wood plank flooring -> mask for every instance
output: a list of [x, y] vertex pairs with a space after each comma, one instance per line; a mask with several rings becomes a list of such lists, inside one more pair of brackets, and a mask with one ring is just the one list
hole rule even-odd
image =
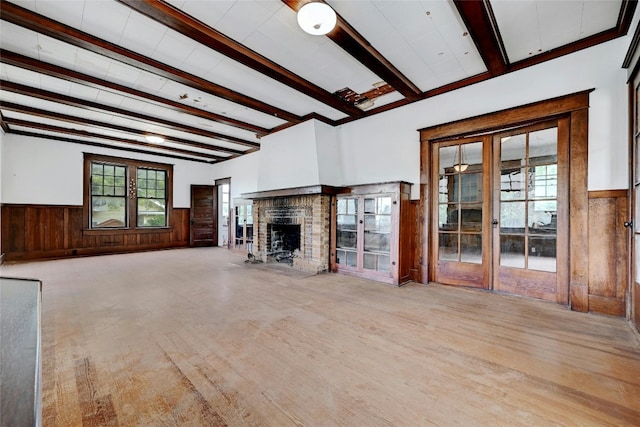
[[311, 276], [282, 265], [245, 264], [243, 257], [220, 248], [197, 248], [5, 265], [0, 268], [2, 276], [34, 277], [42, 280], [44, 426], [540, 426], [555, 425], [578, 426], [640, 426], [640, 342], [624, 319], [578, 313], [552, 303], [437, 285], [409, 284], [400, 288], [340, 275], [326, 274]]

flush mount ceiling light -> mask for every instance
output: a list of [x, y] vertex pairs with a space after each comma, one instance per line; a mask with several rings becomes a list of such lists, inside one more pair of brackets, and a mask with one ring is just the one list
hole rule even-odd
[[297, 20], [300, 27], [309, 34], [314, 35], [324, 35], [330, 32], [336, 26], [337, 18], [335, 11], [326, 3], [312, 2], [304, 5], [300, 8], [297, 14]]
[[160, 136], [156, 135], [146, 135], [145, 138], [149, 143], [158, 144], [160, 144], [164, 142], [164, 138]]

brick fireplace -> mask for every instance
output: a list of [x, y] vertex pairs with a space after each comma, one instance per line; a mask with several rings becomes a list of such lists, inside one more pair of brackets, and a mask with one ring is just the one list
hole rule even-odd
[[280, 190], [265, 191], [256, 193], [244, 194], [242, 198], [253, 199], [254, 236], [253, 255], [262, 262], [286, 262], [296, 269], [317, 273], [329, 270], [329, 258], [331, 243], [331, 200], [341, 189], [334, 187], [320, 185]]

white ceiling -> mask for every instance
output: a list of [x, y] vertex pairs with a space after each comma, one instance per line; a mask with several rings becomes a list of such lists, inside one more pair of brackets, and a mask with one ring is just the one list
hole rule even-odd
[[[383, 95], [368, 93], [374, 105], [361, 114], [350, 101], [337, 101], [333, 93], [346, 87], [361, 95], [386, 82], [360, 54], [354, 54], [328, 36], [310, 36], [298, 27], [294, 9], [281, 0], [170, 0], [158, 3], [185, 14], [208, 31], [216, 31], [276, 71], [271, 77], [212, 48], [210, 43], [196, 40], [134, 10], [125, 0], [3, 0], [0, 27], [0, 47], [6, 52], [0, 64], [0, 77], [5, 83], [0, 89], [0, 107], [6, 132], [19, 131], [86, 141], [92, 138], [56, 131], [53, 126], [90, 132], [102, 143], [126, 147], [127, 140], [147, 144], [140, 132], [157, 133], [170, 138], [211, 145], [210, 150], [168, 142], [163, 146], [168, 154], [171, 147], [194, 151], [192, 155], [181, 152], [174, 155], [204, 161], [214, 161], [201, 155], [206, 152], [224, 159], [259, 149], [259, 136], [313, 117], [334, 125], [428, 96], [433, 90], [451, 90], [465, 85], [468, 78], [481, 80], [499, 75], [486, 59], [503, 50], [503, 74], [512, 65], [576, 43], [595, 34], [617, 31], [619, 15], [630, 5], [622, 0], [584, 1], [521, 0], [513, 1], [491, 0], [488, 4], [493, 17], [481, 17], [469, 9], [484, 2], [359, 0], [355, 1], [327, 0], [365, 48], [371, 50], [397, 76], [416, 88], [411, 100], [397, 90]], [[40, 33], [43, 29], [31, 23], [41, 20], [56, 33], [55, 21], [93, 37], [92, 42], [65, 40], [66, 32], [51, 36]], [[132, 62], [105, 51], [104, 44], [112, 44], [111, 50], [126, 49], [172, 71], [160, 72], [154, 67]], [[90, 123], [72, 123], [55, 116], [61, 114], [137, 130], [137, 134]], [[14, 5], [42, 17], [27, 16], [28, 24], [13, 21]], [[36, 70], [24, 64], [11, 64], [9, 53], [39, 61]], [[74, 98], [82, 105], [70, 106], [68, 100], [43, 99], [38, 90]], [[498, 35], [495, 51], [476, 47]], [[52, 65], [59, 67], [53, 77], [42, 73]], [[49, 111], [48, 118], [39, 117], [34, 108]], [[165, 122], [187, 125], [192, 128], [176, 129]], [[301, 83], [293, 88], [281, 75]], [[45, 123], [49, 128], [30, 126], [29, 122]], [[157, 145], [137, 148], [157, 152]], [[235, 143], [225, 137], [242, 139], [245, 143]], [[102, 140], [99, 135], [110, 135], [114, 140]], [[19, 112], [13, 103], [25, 108]], [[235, 154], [218, 150], [233, 149]], [[482, 27], [498, 29], [493, 33]]]

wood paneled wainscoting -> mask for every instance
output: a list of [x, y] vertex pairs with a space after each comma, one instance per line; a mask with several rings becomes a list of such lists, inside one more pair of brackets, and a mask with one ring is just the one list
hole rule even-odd
[[2, 251], [6, 261], [19, 260], [27, 260], [142, 251], [167, 248], [184, 247], [189, 246], [189, 208], [170, 208], [169, 216], [170, 226], [166, 228], [87, 230], [84, 225], [83, 206], [36, 205], [4, 204], [1, 211], [2, 241]]
[[589, 191], [589, 209], [588, 244], [589, 250], [588, 311], [605, 314], [620, 316], [625, 316], [626, 293], [628, 288], [629, 257], [628, 242], [628, 229], [624, 227], [624, 223], [629, 219], [627, 190], [609, 190], [605, 191]]

